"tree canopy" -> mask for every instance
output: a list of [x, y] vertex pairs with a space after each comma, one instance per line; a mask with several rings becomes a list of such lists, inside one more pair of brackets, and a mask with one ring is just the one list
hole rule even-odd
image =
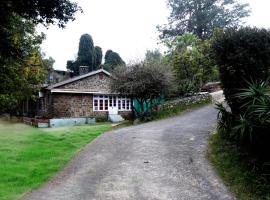
[[118, 66], [113, 72], [113, 78], [111, 83], [111, 87], [112, 91], [126, 95], [136, 99], [139, 103], [141, 107], [142, 115], [144, 115], [146, 111], [144, 108], [143, 104], [150, 102], [151, 103], [153, 99], [158, 98], [169, 93], [169, 92], [172, 87], [172, 83], [173, 77], [169, 70], [167, 66], [163, 65], [163, 63], [159, 62], [141, 62], [139, 63], [131, 64], [127, 66]]
[[102, 64], [102, 60], [103, 56], [102, 48], [98, 46], [96, 46], [95, 49], [95, 67], [94, 65], [95, 70]]
[[91, 35], [87, 34], [83, 34], [80, 38], [78, 53], [77, 59], [75, 61], [69, 60], [68, 59], [66, 68], [72, 71], [73, 71], [74, 75], [79, 75], [79, 70], [80, 66], [88, 66], [88, 71], [90, 72], [98, 69], [102, 63], [102, 59], [103, 55], [101, 47], [97, 46], [94, 46], [94, 43], [92, 38]]
[[104, 68], [109, 71], [110, 71], [114, 70], [117, 66], [121, 65], [125, 65], [125, 63], [122, 59], [118, 53], [111, 50], [108, 50], [105, 55], [105, 59]]
[[89, 67], [89, 71], [93, 71], [94, 69], [96, 53], [95, 55], [95, 49], [92, 37], [88, 34], [85, 34], [81, 36], [79, 44], [79, 47], [77, 61], [77, 66], [87, 66]]
[[158, 30], [161, 32], [160, 39], [173, 38], [178, 35], [182, 35], [185, 33], [192, 33], [196, 35], [201, 39], [207, 39], [211, 37], [215, 28], [225, 28], [230, 27], [237, 26], [241, 24], [241, 19], [248, 16], [250, 12], [248, 4], [239, 3], [237, 0], [168, 0], [168, 5], [171, 9], [170, 15], [168, 19], [168, 25], [158, 26]]
[[28, 21], [23, 20], [19, 17], [17, 17], [12, 20], [14, 25], [14, 30], [10, 29], [13, 43], [19, 47], [17, 47], [21, 52], [20, 59], [13, 58], [1, 56], [0, 57], [0, 113], [5, 112], [11, 112], [16, 106], [18, 101], [27, 98], [32, 98], [32, 94], [37, 90], [32, 86], [41, 84], [45, 79], [46, 69], [44, 64], [42, 58], [40, 51], [40, 45], [44, 37], [43, 35], [39, 35], [35, 32], [35, 28], [34, 24]]
[[40, 52], [40, 45], [45, 37], [44, 34], [38, 34], [35, 30], [36, 24], [41, 23], [45, 25], [52, 24], [58, 24], [59, 27], [64, 27], [69, 20], [74, 20], [74, 15], [80, 8], [77, 4], [67, 0], [2, 0], [0, 3], [0, 82], [0, 113], [5, 112], [12, 112], [20, 100], [33, 98], [33, 96], [38, 89], [38, 86], [44, 82], [47, 68], [51, 66], [52, 60], [48, 60], [48, 62], [42, 58], [42, 54]]
[[39, 23], [48, 24], [57, 24], [61, 27], [64, 27], [67, 22], [75, 19], [74, 17], [75, 13], [81, 9], [77, 4], [72, 2], [68, 0], [1, 0], [0, 3], [0, 55], [6, 57], [10, 56], [14, 58], [14, 56], [21, 57], [21, 53], [22, 52], [18, 51], [17, 45], [13, 45], [12, 40], [12, 33], [10, 30], [14, 28], [13, 24], [14, 18], [19, 17], [25, 20], [29, 20], [35, 24]]

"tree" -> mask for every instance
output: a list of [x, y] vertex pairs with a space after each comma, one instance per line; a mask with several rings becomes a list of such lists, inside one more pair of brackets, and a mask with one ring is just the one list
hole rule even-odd
[[245, 17], [249, 16], [250, 11], [248, 8], [248, 4], [244, 4], [240, 3], [236, 0], [168, 0], [168, 6], [172, 9], [168, 20], [169, 21], [168, 25], [158, 26], [158, 30], [161, 32], [160, 39], [172, 38], [185, 33], [192, 33], [196, 35], [202, 40], [209, 39], [212, 35], [215, 28], [226, 28], [230, 27], [237, 26], [241, 23], [241, 19]]
[[58, 24], [59, 27], [64, 27], [67, 22], [75, 19], [74, 17], [75, 13], [82, 9], [75, 3], [73, 3], [68, 0], [2, 0], [0, 3], [0, 55], [2, 56], [15, 58], [13, 57], [16, 56], [21, 57], [21, 51], [18, 51], [18, 46], [13, 44], [10, 30], [13, 29], [13, 21], [16, 17], [20, 17], [25, 20], [28, 20], [36, 24], [40, 23], [45, 24]]
[[93, 41], [92, 37], [88, 34], [85, 34], [81, 36], [79, 44], [78, 56], [76, 62], [78, 67], [81, 66], [87, 66], [89, 67], [89, 71], [93, 71], [94, 70], [95, 60], [95, 50]]
[[18, 45], [18, 49], [22, 51], [21, 59], [13, 59], [4, 57], [0, 57], [0, 83], [0, 113], [7, 112], [12, 112], [16, 108], [17, 104], [20, 100], [27, 99], [31, 99], [33, 95], [38, 89], [37, 85], [39, 85], [44, 82], [46, 73], [43, 63], [42, 58], [40, 51], [40, 45], [43, 39], [43, 35], [39, 35], [35, 32], [35, 28], [34, 24], [28, 21], [23, 20], [19, 17], [13, 18], [14, 30], [9, 30], [13, 32], [12, 33], [13, 43]]
[[53, 66], [55, 62], [55, 60], [51, 57], [47, 58], [43, 58], [45, 57], [44, 53], [42, 56], [42, 63], [45, 70], [48, 71], [48, 72], [53, 70]]
[[270, 30], [246, 27], [245, 28], [231, 29], [217, 32], [214, 36], [212, 44], [212, 51], [215, 61], [219, 68], [222, 86], [227, 102], [231, 109], [233, 114], [241, 114], [241, 110], [240, 108], [242, 104], [239, 99], [235, 98], [235, 94], [239, 93], [239, 88], [248, 88], [248, 81], [252, 80], [257, 82], [266, 80], [270, 75]]
[[114, 70], [117, 66], [121, 65], [125, 65], [125, 63], [122, 59], [119, 54], [111, 50], [108, 50], [105, 55], [105, 59], [104, 68], [109, 71], [110, 71]]
[[102, 63], [103, 53], [102, 52], [102, 48], [98, 46], [96, 46], [95, 49], [95, 68], [94, 66], [95, 70], [99, 68]]
[[162, 60], [162, 55], [158, 49], [156, 49], [152, 51], [151, 50], [147, 50], [145, 54], [145, 61], [148, 62], [156, 61], [159, 62]]
[[218, 78], [217, 68], [213, 62], [210, 56], [210, 45], [209, 41], [202, 41], [196, 36], [192, 34], [184, 34], [183, 36], [179, 36], [169, 44], [170, 50], [169, 56], [171, 57], [173, 67], [175, 74], [178, 87], [178, 93], [182, 95], [188, 93], [192, 92], [199, 91], [202, 86], [207, 82], [217, 80]]
[[2, 0], [0, 3], [0, 82], [0, 113], [13, 111], [19, 101], [28, 98], [32, 98], [34, 93], [38, 90], [37, 86], [44, 82], [45, 76], [45, 72], [40, 51], [40, 44], [44, 38], [44, 34], [38, 35], [35, 31], [36, 24], [41, 23], [45, 25], [52, 24], [58, 24], [59, 27], [64, 27], [69, 20], [74, 20], [74, 16], [77, 11], [80, 10], [76, 3], [72, 3], [68, 0]]
[[67, 69], [73, 71], [74, 75], [79, 75], [79, 70], [80, 66], [88, 66], [88, 71], [90, 72], [94, 70], [96, 70], [96, 48], [94, 47], [94, 43], [92, 37], [88, 34], [83, 34], [80, 38], [78, 53], [78, 55], [76, 61], [70, 61], [72, 60], [67, 61]]
[[146, 114], [147, 110], [144, 109], [144, 104], [152, 103], [155, 98], [158, 98], [170, 92], [170, 90], [172, 87], [172, 82], [173, 78], [168, 67], [164, 66], [161, 62], [140, 62], [142, 63], [137, 63], [126, 66], [120, 66], [115, 69], [113, 73], [113, 78], [111, 83], [111, 87], [112, 91], [123, 94], [135, 99], [139, 102], [141, 109], [142, 113], [137, 112], [138, 115], [142, 117]]

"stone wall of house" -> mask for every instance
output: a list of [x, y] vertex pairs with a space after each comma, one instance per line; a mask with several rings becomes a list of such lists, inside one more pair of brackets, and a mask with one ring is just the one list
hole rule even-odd
[[101, 72], [101, 73], [85, 78], [62, 86], [60, 86], [56, 89], [75, 89], [81, 91], [79, 90], [84, 90], [102, 93], [106, 94], [110, 93], [110, 86], [109, 81], [110, 83], [110, 77], [107, 75]]
[[52, 102], [51, 117], [56, 118], [66, 118], [75, 117], [73, 118], [80, 117], [88, 117], [93, 116], [93, 95], [89, 94], [53, 94], [52, 97]]
[[[109, 116], [107, 111], [93, 111], [93, 95], [91, 94], [53, 94], [52, 97], [51, 108], [47, 111], [49, 112], [48, 116], [51, 118], [68, 118], [73, 117], [71, 118], [84, 117], [105, 117]], [[125, 111], [121, 111], [118, 113], [124, 117], [124, 118], [128, 119], [132, 116], [132, 112]]]

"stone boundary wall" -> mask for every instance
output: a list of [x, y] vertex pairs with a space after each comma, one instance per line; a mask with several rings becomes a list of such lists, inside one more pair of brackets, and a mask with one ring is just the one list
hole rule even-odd
[[211, 95], [207, 92], [203, 93], [201, 93], [193, 96], [180, 98], [174, 100], [170, 100], [165, 102], [159, 106], [159, 110], [163, 110], [172, 109], [170, 108], [186, 105], [190, 105], [206, 101], [210, 101], [212, 100]]

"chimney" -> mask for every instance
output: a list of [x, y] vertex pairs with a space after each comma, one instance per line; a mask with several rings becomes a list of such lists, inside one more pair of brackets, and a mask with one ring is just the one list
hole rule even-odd
[[88, 73], [88, 66], [80, 66], [79, 69], [79, 75], [82, 75]]

